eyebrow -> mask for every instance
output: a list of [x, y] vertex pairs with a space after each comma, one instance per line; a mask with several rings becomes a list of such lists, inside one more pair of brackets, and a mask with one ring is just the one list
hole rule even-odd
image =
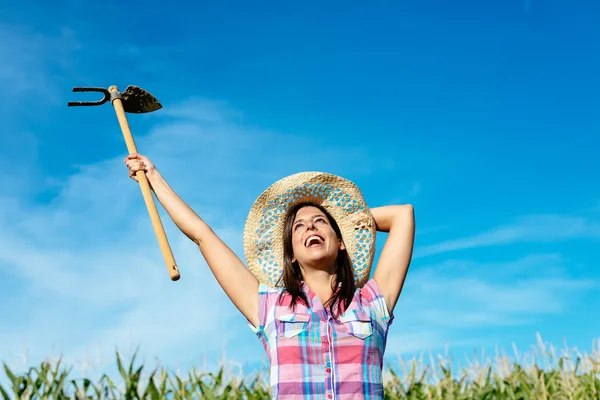
[[[313, 220], [318, 217], [322, 217], [325, 218], [325, 215], [323, 214], [316, 214], [312, 216], [311, 219], [313, 219]], [[302, 218], [297, 220], [293, 223], [293, 226], [300, 222], [304, 221], [305, 219]]]

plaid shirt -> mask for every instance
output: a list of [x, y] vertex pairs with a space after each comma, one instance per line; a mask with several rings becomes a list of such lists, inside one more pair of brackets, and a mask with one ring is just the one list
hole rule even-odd
[[270, 363], [270, 384], [273, 398], [282, 400], [327, 399], [345, 400], [356, 399], [383, 399], [384, 392], [382, 374], [383, 358], [388, 329], [393, 319], [388, 312], [385, 301], [377, 283], [372, 279], [356, 291], [352, 302], [336, 322], [329, 314], [313, 291], [304, 284], [302, 285], [311, 306], [307, 307], [300, 301], [293, 312], [290, 307], [291, 296], [286, 292], [278, 302], [283, 289], [270, 287], [262, 282], [259, 288], [259, 327], [249, 326], [263, 344]]

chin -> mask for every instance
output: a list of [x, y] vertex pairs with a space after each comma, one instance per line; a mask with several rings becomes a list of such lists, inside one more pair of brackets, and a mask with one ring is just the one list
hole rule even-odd
[[335, 263], [337, 255], [324, 255], [322, 256], [308, 257], [302, 262], [299, 263], [302, 265], [310, 265], [312, 269], [323, 270], [327, 270]]

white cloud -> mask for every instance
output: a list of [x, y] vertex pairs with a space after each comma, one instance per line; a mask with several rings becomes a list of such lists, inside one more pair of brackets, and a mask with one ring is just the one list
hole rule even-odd
[[504, 245], [522, 242], [548, 242], [576, 238], [600, 238], [600, 224], [582, 217], [578, 217], [555, 215], [535, 215], [520, 218], [511, 224], [493, 229], [473, 236], [445, 241], [437, 244], [421, 246], [415, 249], [414, 258], [418, 258], [438, 254], [455, 251], [481, 247]]
[[[182, 281], [170, 282], [138, 186], [128, 178], [121, 156], [80, 166], [77, 173], [58, 183], [58, 196], [42, 206], [19, 202], [19, 197], [5, 197], [0, 215], [0, 274], [7, 275], [18, 292], [13, 302], [11, 328], [4, 331], [0, 352], [17, 354], [25, 342], [32, 360], [47, 356], [55, 345], [80, 367], [90, 363], [104, 369], [114, 361], [114, 347], [127, 351], [139, 346], [142, 356], [155, 356], [165, 365], [200, 364], [205, 356], [213, 363], [220, 358], [223, 341], [227, 341], [229, 360], [253, 362], [262, 359], [262, 347], [246, 326], [242, 317], [222, 292], [195, 246], [174, 227], [161, 208], [163, 220], [182, 274]], [[148, 135], [138, 135], [139, 151], [151, 157], [174, 188], [243, 259], [241, 234], [246, 213], [255, 197], [274, 180], [298, 170], [313, 169], [369, 174], [356, 166], [368, 156], [359, 148], [338, 148], [324, 139], [307, 141], [298, 137], [242, 127], [228, 117], [236, 114], [230, 110], [219, 116], [219, 102], [189, 100], [175, 113], [166, 113]], [[412, 271], [396, 311], [397, 318], [388, 341], [389, 357], [449, 346], [482, 344], [482, 336], [475, 329], [530, 323], [530, 317], [561, 312], [578, 293], [589, 288], [592, 283], [564, 277], [564, 260], [558, 255], [541, 255], [502, 264], [479, 264], [456, 260]], [[547, 233], [549, 225], [562, 224], [562, 235], [589, 234], [594, 227], [579, 220], [548, 217], [524, 220], [530, 224], [512, 226], [441, 246], [442, 250], [494, 243], [508, 243], [518, 239], [557, 237]], [[520, 272], [543, 264], [545, 273], [516, 282]], [[464, 329], [474, 329], [472, 336], [464, 336]], [[25, 322], [17, 318], [24, 314], [31, 317]]]
[[413, 183], [411, 187], [409, 192], [410, 196], [417, 196], [421, 193], [422, 189], [422, 185], [421, 184], [417, 182], [418, 183]]
[[[215, 361], [221, 356], [223, 340], [228, 342], [230, 361], [257, 360], [262, 356], [262, 347], [214, 279], [196, 247], [176, 229], [159, 207], [183, 279], [175, 283], [169, 280], [138, 186], [128, 176], [120, 154], [108, 159], [95, 159], [94, 149], [88, 149], [88, 162], [76, 166], [76, 173], [65, 178], [47, 175], [40, 169], [37, 150], [47, 134], [27, 132], [23, 127], [22, 100], [35, 101], [50, 107], [63, 107], [65, 78], [69, 78], [68, 88], [88, 73], [77, 72], [78, 59], [71, 56], [81, 48], [72, 32], [66, 28], [53, 35], [41, 35], [30, 28], [0, 25], [3, 40], [0, 49], [13, 63], [0, 68], [0, 78], [17, 107], [3, 108], [10, 134], [2, 136], [1, 178], [5, 186], [0, 198], [0, 289], [5, 323], [0, 342], [0, 352], [23, 369], [56, 350], [80, 366], [92, 350], [95, 365], [101, 369], [114, 361], [114, 349], [140, 346], [141, 353], [156, 356], [167, 364], [192, 362], [204, 356]], [[339, 146], [326, 138], [310, 139], [244, 126], [243, 115], [221, 100], [197, 99], [168, 103], [150, 119], [157, 122], [146, 136], [134, 128], [137, 145], [141, 152], [151, 157], [175, 189], [243, 259], [241, 235], [246, 214], [254, 198], [272, 182], [290, 173], [310, 169], [365, 176], [369, 171], [361, 168], [357, 160], [369, 160], [366, 151], [359, 146]], [[33, 203], [31, 186], [51, 187], [56, 196], [44, 203]]]
[[515, 325], [532, 326], [545, 316], [563, 313], [571, 307], [576, 307], [578, 302], [588, 291], [597, 287], [597, 282], [587, 279], [574, 278], [568, 274], [568, 261], [556, 254], [534, 254], [516, 260], [493, 263], [482, 263], [458, 260], [449, 260], [437, 265], [424, 266], [410, 272], [405, 289], [398, 304], [396, 314], [400, 316], [398, 323], [408, 327], [417, 326], [426, 331], [445, 332], [449, 338], [455, 337], [465, 331], [473, 334], [478, 329]]
[[[16, 129], [10, 157], [0, 160], [0, 177], [11, 190], [1, 192], [0, 203], [0, 310], [5, 322], [0, 337], [0, 353], [17, 366], [25, 367], [55, 351], [67, 355], [65, 362], [74, 361], [81, 367], [86, 360], [102, 369], [114, 361], [114, 347], [127, 351], [140, 346], [141, 354], [159, 358], [164, 365], [196, 363], [205, 356], [214, 361], [221, 355], [223, 341], [227, 342], [229, 361], [256, 361], [263, 355], [261, 346], [213, 278], [196, 247], [175, 228], [160, 210], [183, 280], [170, 282], [138, 186], [128, 178], [120, 154], [108, 159], [97, 159], [91, 150], [88, 163], [78, 166], [78, 172], [64, 179], [45, 175], [38, 166], [36, 149], [43, 136]], [[242, 223], [252, 202], [272, 181], [301, 170], [319, 170], [343, 174], [351, 178], [366, 178], [377, 168], [394, 168], [395, 161], [374, 157], [360, 144], [337, 143], [326, 137], [308, 138], [246, 126], [242, 114], [222, 101], [199, 98], [165, 104], [164, 109], [145, 120], [158, 121], [146, 136], [134, 128], [139, 151], [150, 156], [178, 193], [243, 257], [241, 242]], [[464, 335], [464, 329], [527, 323], [531, 315], [550, 314], [566, 309], [580, 292], [590, 288], [590, 282], [564, 277], [563, 260], [552, 255], [519, 260], [514, 263], [486, 264], [455, 262], [411, 271], [388, 343], [389, 354], [418, 352], [426, 349], [482, 343], [480, 334]], [[51, 67], [66, 72], [72, 82], [83, 76], [75, 71], [77, 59], [69, 56], [80, 47], [73, 33], [66, 29], [51, 37], [0, 25], [0, 50], [15, 63], [0, 68], [0, 79], [16, 99], [36, 94], [49, 104], [64, 101], [56, 89], [64, 83], [59, 76], [49, 80]], [[417, 249], [415, 257], [474, 247], [515, 243], [524, 240], [552, 240], [577, 236], [598, 236], [598, 227], [581, 219], [552, 216], [529, 217], [494, 231]], [[58, 195], [45, 204], [34, 204], [19, 187], [51, 181]], [[545, 266], [544, 273], [518, 283], [516, 263]], [[420, 183], [407, 182], [397, 190], [417, 197], [422, 191]], [[494, 274], [482, 276], [476, 270], [495, 271], [509, 281], [494, 280]], [[442, 269], [455, 269], [466, 268], [461, 275], [441, 274]], [[136, 49], [122, 49], [135, 58]], [[3, 150], [9, 146], [0, 141]]]
[[243, 114], [232, 108], [228, 102], [224, 101], [215, 100], [198, 97], [199, 98], [191, 98], [179, 103], [173, 104], [167, 108], [162, 108], [161, 113], [165, 116], [172, 117], [179, 120], [192, 121], [204, 123], [223, 124], [228, 124], [235, 123], [239, 124], [243, 123]]
[[525, 12], [529, 12], [531, 9], [532, 4], [533, 0], [525, 0]]
[[[70, 29], [66, 27], [42, 34], [28, 23], [10, 24], [0, 21], [0, 49], [4, 62], [0, 64], [0, 85], [2, 85], [4, 101], [0, 110], [0, 118], [3, 123], [0, 139], [0, 181], [2, 185], [0, 196], [22, 196], [36, 192], [47, 183], [39, 176], [40, 164], [39, 160], [42, 138], [47, 135], [49, 121], [58, 116], [57, 107], [63, 107], [62, 98], [65, 87], [71, 86], [73, 81], [77, 81], [82, 75], [78, 67], [76, 54], [81, 48], [77, 35]], [[33, 131], [36, 125], [42, 129], [42, 133]]]
[[493, 347], [506, 340], [501, 334], [503, 328], [520, 328], [524, 331], [530, 330], [532, 336], [545, 319], [561, 315], [582, 306], [581, 302], [592, 290], [597, 290], [599, 282], [589, 279], [580, 279], [572, 276], [569, 266], [570, 261], [557, 253], [534, 253], [520, 258], [494, 262], [482, 262], [460, 259], [450, 259], [436, 264], [412, 266], [402, 293], [394, 312], [395, 318], [389, 334], [386, 360], [397, 367], [398, 358], [410, 358], [426, 352], [440, 353], [448, 348], [454, 351], [462, 349], [469, 351], [474, 348]]
[[[243, 318], [218, 286], [197, 248], [174, 227], [165, 212], [159, 207], [182, 277], [178, 282], [170, 282], [138, 185], [128, 175], [121, 156], [105, 160], [90, 160], [89, 164], [78, 166], [76, 174], [56, 182], [57, 196], [43, 204], [33, 204], [16, 195], [2, 198], [0, 213], [0, 274], [5, 277], [0, 287], [12, 286], [15, 293], [0, 348], [1, 354], [19, 354], [28, 349], [30, 363], [48, 355], [54, 346], [60, 348], [66, 359], [81, 365], [91, 350], [99, 354], [93, 357], [96, 367], [106, 367], [114, 361], [114, 348], [140, 347], [141, 354], [156, 356], [168, 365], [197, 361], [205, 355], [212, 361], [220, 359], [223, 340], [228, 342], [230, 361], [259, 361], [263, 353], [260, 343], [247, 327]], [[274, 180], [299, 170], [312, 169], [366, 174], [355, 165], [367, 156], [361, 148], [336, 146], [325, 138], [317, 141], [242, 127], [229, 120], [230, 110], [219, 116], [220, 103], [186, 101], [176, 114], [166, 113], [148, 135], [139, 135], [136, 139], [141, 152], [151, 157], [173, 187], [243, 259], [242, 238], [243, 223], [253, 200]]]
[[3, 62], [0, 66], [0, 80], [3, 84], [4, 96], [10, 96], [12, 104], [25, 101], [33, 106], [43, 100], [56, 102], [60, 100], [60, 91], [55, 84], [57, 82], [56, 78], [49, 79], [58, 71], [75, 73], [72, 55], [82, 47], [74, 32], [66, 27], [53, 34], [40, 34], [26, 25], [11, 25], [0, 22], [0, 52], [8, 62]]

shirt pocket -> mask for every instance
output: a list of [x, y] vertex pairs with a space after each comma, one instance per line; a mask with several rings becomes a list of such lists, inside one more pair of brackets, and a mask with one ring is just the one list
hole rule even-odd
[[278, 336], [282, 337], [291, 338], [296, 336], [307, 330], [311, 315], [307, 313], [290, 313], [286, 314], [276, 316], [277, 322], [277, 330]]
[[359, 339], [363, 340], [369, 337], [373, 334], [373, 326], [370, 314], [362, 310], [354, 309], [350, 309], [340, 316], [339, 320], [343, 325], [348, 333], [349, 334]]

